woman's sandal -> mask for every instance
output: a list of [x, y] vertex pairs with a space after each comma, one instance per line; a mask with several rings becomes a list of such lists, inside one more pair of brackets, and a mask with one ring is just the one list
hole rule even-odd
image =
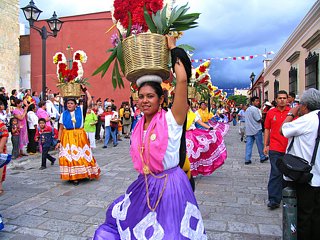
[[0, 191], [0, 195], [4, 194], [4, 190], [2, 188]]

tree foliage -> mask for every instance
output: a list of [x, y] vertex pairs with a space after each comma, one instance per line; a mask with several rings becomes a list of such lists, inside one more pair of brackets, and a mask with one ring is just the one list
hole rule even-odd
[[246, 96], [242, 95], [231, 95], [233, 96], [228, 96], [229, 101], [230, 100], [234, 100], [237, 106], [238, 105], [243, 104], [247, 104], [248, 98]]

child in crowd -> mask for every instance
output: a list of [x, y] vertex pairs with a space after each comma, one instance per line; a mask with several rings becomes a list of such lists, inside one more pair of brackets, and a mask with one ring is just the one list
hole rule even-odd
[[84, 129], [87, 135], [87, 137], [90, 143], [90, 147], [92, 148], [96, 148], [95, 135], [96, 129], [96, 125], [98, 121], [98, 117], [97, 116], [92, 109], [92, 108], [90, 105], [87, 110], [86, 116], [84, 124]]
[[46, 168], [46, 159], [48, 159], [51, 163], [52, 166], [56, 160], [56, 159], [49, 154], [49, 151], [54, 142], [54, 138], [57, 139], [58, 137], [58, 131], [52, 127], [46, 125], [46, 121], [43, 117], [38, 120], [38, 127], [36, 131], [35, 138], [36, 141], [39, 141], [42, 147], [42, 161], [41, 166], [38, 170], [42, 170]]
[[20, 137], [20, 127], [18, 123], [18, 119], [16, 118], [12, 118], [11, 123], [11, 131], [12, 137], [11, 136], [12, 145], [12, 159], [15, 159], [19, 157], [19, 153], [20, 153], [19, 149]]

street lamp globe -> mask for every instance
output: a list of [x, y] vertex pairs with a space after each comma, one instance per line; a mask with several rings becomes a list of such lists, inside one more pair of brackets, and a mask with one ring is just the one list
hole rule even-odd
[[22, 8], [20, 9], [22, 9], [26, 19], [27, 20], [29, 21], [30, 27], [32, 27], [34, 22], [38, 20], [39, 17], [42, 12], [41, 10], [36, 7], [33, 1], [34, 0], [31, 0], [27, 6]]
[[57, 18], [56, 12], [54, 10], [53, 16], [49, 19], [47, 21], [48, 24], [50, 29], [53, 33], [54, 37], [56, 37], [58, 32], [59, 32], [62, 26], [63, 22]]
[[254, 78], [255, 80], [255, 75], [253, 71], [250, 76], [250, 79], [253, 85]]

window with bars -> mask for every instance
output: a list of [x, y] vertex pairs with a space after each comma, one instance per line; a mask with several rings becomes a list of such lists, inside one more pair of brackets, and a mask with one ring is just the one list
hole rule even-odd
[[308, 56], [305, 60], [305, 89], [314, 88], [319, 90], [319, 81], [318, 70], [319, 58], [319, 54], [315, 52], [311, 53], [310, 51]]
[[289, 92], [293, 92], [293, 93], [297, 94], [298, 87], [297, 74], [297, 68], [291, 66], [291, 68], [289, 72]]
[[264, 100], [268, 99], [268, 91], [265, 91], [264, 96]]
[[279, 90], [279, 81], [275, 79], [274, 84], [274, 99], [275, 99]]

